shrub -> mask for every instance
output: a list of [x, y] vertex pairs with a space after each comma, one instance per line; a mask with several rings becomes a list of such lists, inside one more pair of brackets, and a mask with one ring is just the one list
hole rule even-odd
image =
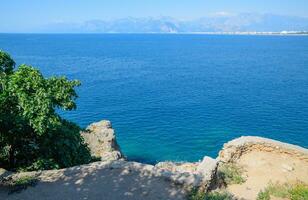
[[269, 183], [269, 184], [266, 188], [258, 193], [258, 197], [257, 200], [270, 200], [271, 195], [272, 196], [280, 198], [285, 198], [293, 200], [304, 200], [308, 199], [308, 186], [300, 182], [299, 182], [295, 184], [283, 184], [275, 183], [277, 184]]
[[289, 196], [291, 200], [307, 200], [308, 198], [308, 186], [304, 184], [299, 183], [294, 186], [293, 186], [289, 192]]
[[52, 159], [48, 159], [40, 158], [34, 162], [29, 166], [25, 168], [19, 168], [18, 172], [19, 171], [34, 171], [41, 170], [56, 169], [60, 168], [58, 164]]
[[283, 198], [287, 198], [289, 194], [289, 189], [290, 191], [291, 186], [287, 184], [281, 184], [275, 183], [277, 184], [269, 183], [268, 187], [266, 189], [270, 195], [277, 197]]
[[232, 195], [226, 192], [211, 192], [207, 194], [206, 193], [204, 200], [231, 200], [233, 199]]
[[36, 185], [38, 180], [33, 176], [22, 176], [14, 179], [12, 177], [8, 177], [10, 178], [4, 180], [4, 185], [8, 186], [9, 190], [9, 194], [16, 193], [14, 192], [19, 192], [25, 189], [26, 189], [31, 186], [32, 187]]
[[36, 181], [35, 177], [31, 176], [23, 176], [21, 177], [20, 177], [13, 182], [13, 186], [23, 186], [30, 185], [34, 184], [37, 180]]
[[263, 190], [259, 192], [257, 196], [257, 200], [270, 200], [270, 195], [268, 191], [266, 190], [263, 191]]
[[196, 188], [195, 188], [193, 189], [192, 189], [188, 197], [188, 200], [232, 200], [233, 198], [233, 196], [229, 193], [225, 191], [223, 191], [217, 192], [219, 191], [207, 192], [207, 193]]
[[199, 190], [199, 188], [193, 188], [190, 192], [188, 196], [188, 200], [204, 200], [206, 193], [203, 191]]
[[220, 179], [226, 184], [241, 184], [245, 182], [247, 180], [243, 177], [244, 169], [232, 163], [227, 163], [229, 164], [223, 164], [219, 166], [218, 171], [218, 179]]

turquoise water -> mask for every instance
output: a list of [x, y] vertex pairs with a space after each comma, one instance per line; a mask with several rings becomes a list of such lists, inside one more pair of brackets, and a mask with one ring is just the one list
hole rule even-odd
[[0, 34], [0, 48], [10, 53], [18, 63], [27, 63], [39, 67], [46, 76], [63, 74], [72, 79], [80, 79], [83, 85], [78, 89], [78, 110], [61, 114], [84, 127], [92, 122], [104, 119], [111, 120], [116, 131], [118, 140], [124, 152], [129, 159], [153, 163], [162, 160], [178, 160], [197, 161], [205, 155], [216, 156], [224, 142], [242, 135], [258, 135], [308, 147], [308, 36], [235, 36], [213, 35], [144, 35], [140, 34], [74, 35], [26, 35]]

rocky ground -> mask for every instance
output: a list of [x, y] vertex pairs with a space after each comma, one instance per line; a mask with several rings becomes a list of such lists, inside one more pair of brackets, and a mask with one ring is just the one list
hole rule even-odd
[[[147, 199], [151, 200], [166, 199], [185, 199], [185, 191], [181, 186], [173, 184], [163, 178], [154, 175], [151, 171], [152, 168], [148, 168], [149, 166], [131, 162], [119, 161], [107, 161], [103, 162], [98, 162], [82, 166], [59, 170], [51, 170], [34, 173], [23, 173], [18, 176], [27, 176], [35, 177], [38, 181], [37, 183], [24, 189], [14, 192], [14, 187], [9, 186], [5, 187], [5, 186], [0, 187], [0, 199], [32, 200], [37, 199], [56, 200], [69, 200], [86, 199], [90, 200], [94, 199], [105, 200], [142, 200]], [[16, 181], [18, 177], [13, 177]]]
[[257, 198], [258, 193], [266, 187], [270, 183], [278, 183], [282, 184], [286, 183], [290, 184], [300, 182], [308, 185], [308, 150], [300, 147], [263, 138], [255, 137], [243, 137], [232, 141], [224, 145], [224, 149], [220, 153], [219, 159], [223, 162], [231, 162], [242, 167], [244, 172], [243, 174], [246, 180], [245, 183], [228, 185], [227, 190], [239, 199], [244, 199], [253, 200]]
[[[162, 162], [155, 165], [151, 165], [126, 161], [116, 141], [116, 137], [109, 121], [102, 121], [90, 125], [87, 131], [82, 133], [91, 150], [92, 156], [101, 157], [102, 161], [60, 170], [49, 170], [37, 172], [13, 173], [0, 169], [0, 199], [82, 199], [100, 199], [113, 200], [140, 199], [159, 200], [186, 199], [188, 190], [194, 187], [198, 187], [204, 190], [209, 190], [218, 186], [217, 173], [218, 165], [231, 163], [242, 166], [246, 180], [243, 184], [228, 184], [226, 189], [238, 199], [255, 199], [259, 191], [265, 187], [271, 181], [290, 182], [299, 180], [308, 184], [308, 150], [300, 147], [258, 137], [242, 137], [226, 143], [216, 159], [205, 156], [201, 162], [189, 163]], [[13, 183], [25, 178], [30, 177], [30, 184], [16, 187]]]

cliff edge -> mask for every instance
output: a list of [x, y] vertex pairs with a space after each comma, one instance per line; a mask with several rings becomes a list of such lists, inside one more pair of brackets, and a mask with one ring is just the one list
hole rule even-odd
[[[308, 150], [301, 147], [265, 138], [248, 136], [235, 139], [225, 144], [216, 159], [205, 156], [201, 162], [162, 162], [152, 165], [135, 162], [126, 161], [116, 140], [115, 133], [109, 121], [104, 120], [89, 125], [85, 131], [81, 133], [91, 152], [92, 156], [99, 157], [101, 161], [79, 166], [63, 169], [16, 173], [0, 170], [0, 199], [96, 199], [121, 200], [132, 199], [186, 199], [191, 188], [199, 188], [203, 191], [209, 191], [223, 188], [233, 195], [234, 199], [256, 199], [257, 194], [270, 182], [284, 182], [301, 181], [308, 185]], [[220, 168], [227, 164], [233, 164], [241, 166], [246, 180], [239, 184], [229, 184], [222, 186], [217, 184], [220, 180]], [[25, 178], [36, 180], [26, 187], [19, 188], [9, 183], [16, 182]]]
[[[242, 183], [232, 183], [227, 185], [226, 188], [236, 199], [243, 199], [252, 200], [257, 199], [258, 194], [269, 186], [278, 190], [283, 190], [284, 185], [289, 188], [293, 185], [297, 185], [299, 184], [308, 186], [308, 149], [303, 148], [298, 146], [270, 139], [258, 137], [244, 136], [233, 140], [225, 144], [223, 148], [220, 152], [218, 158], [220, 166], [226, 165], [234, 165], [242, 169], [242, 176], [244, 177]], [[287, 198], [279, 198], [282, 199], [289, 199]]]
[[106, 120], [101, 120], [103, 121], [93, 123], [88, 126], [85, 131], [81, 132], [81, 134], [88, 146], [90, 150], [92, 156], [99, 158], [103, 161], [108, 161], [117, 160], [123, 158], [123, 155], [117, 142], [114, 129], [113, 129], [110, 121]]

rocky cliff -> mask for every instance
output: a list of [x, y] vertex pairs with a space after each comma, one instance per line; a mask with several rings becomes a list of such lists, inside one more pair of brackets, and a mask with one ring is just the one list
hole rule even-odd
[[[109, 121], [104, 120], [89, 125], [85, 131], [81, 133], [91, 152], [92, 156], [100, 157], [101, 161], [79, 166], [57, 170], [48, 170], [40, 172], [32, 172], [14, 173], [0, 170], [0, 199], [88, 199], [103, 199], [101, 198], [111, 199], [185, 199], [186, 195], [187, 189], [197, 187], [205, 191], [209, 190], [218, 180], [219, 167], [227, 163], [233, 163], [244, 166], [247, 180], [243, 185], [228, 185], [226, 189], [238, 199], [255, 199], [258, 192], [264, 188], [269, 181], [282, 181], [282, 183], [291, 180], [300, 180], [308, 185], [308, 150], [301, 147], [269, 139], [249, 136], [238, 138], [226, 143], [216, 159], [205, 156], [202, 161], [190, 163], [188, 162], [161, 162], [154, 165], [145, 164], [136, 162], [126, 161], [124, 156], [117, 143], [115, 133]], [[5, 180], [15, 181], [21, 177], [32, 177], [38, 180], [37, 185], [16, 194], [8, 195], [10, 188], [4, 185]]]
[[303, 148], [299, 146], [294, 145], [266, 138], [250, 136], [244, 136], [235, 139], [224, 144], [223, 149], [219, 153], [219, 158], [218, 156], [219, 161], [224, 162], [234, 162], [241, 158], [243, 155], [253, 151], [255, 152], [259, 151], [264, 152], [273, 152], [282, 155], [288, 155], [299, 159], [304, 161], [308, 163], [308, 149]]
[[[197, 187], [203, 185], [206, 189], [211, 183], [211, 181], [215, 175], [217, 168], [218, 164], [217, 160], [209, 157], [205, 156], [201, 162], [190, 163], [186, 162], [161, 162], [153, 166], [154, 165], [141, 164], [143, 167], [143, 169], [146, 169], [156, 176], [160, 176], [175, 183], [180, 184], [187, 186]], [[85, 141], [88, 145], [90, 149], [92, 156], [99, 157], [103, 161], [108, 161], [125, 160], [125, 158], [121, 151], [116, 139], [115, 132], [112, 127], [111, 122], [106, 120], [101, 120], [103, 121], [93, 123], [89, 125], [85, 131], [81, 133]], [[129, 167], [135, 166], [134, 162], [120, 161], [122, 162], [115, 162], [111, 165], [118, 168]]]
[[90, 124], [87, 128], [86, 131], [82, 132], [81, 134], [90, 149], [92, 157], [93, 156], [99, 158], [103, 161], [108, 161], [117, 160], [123, 158], [123, 154], [122, 154], [119, 146], [117, 143], [115, 133], [110, 121], [104, 120], [102, 120], [102, 121]]

